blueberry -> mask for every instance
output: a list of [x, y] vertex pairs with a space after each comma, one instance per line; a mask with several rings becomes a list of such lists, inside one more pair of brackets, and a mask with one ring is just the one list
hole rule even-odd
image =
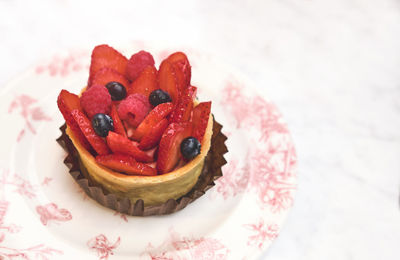
[[99, 113], [94, 115], [91, 121], [92, 123], [93, 128], [96, 133], [97, 134], [102, 137], [106, 137], [108, 135], [109, 131], [113, 131], [114, 130], [113, 121], [110, 116], [109, 116], [105, 114]]
[[149, 97], [149, 101], [151, 105], [156, 106], [163, 103], [172, 102], [172, 100], [169, 94], [166, 92], [160, 89], [159, 89], [152, 91]]
[[118, 101], [121, 100], [125, 98], [127, 94], [125, 86], [118, 82], [113, 81], [106, 84], [106, 88], [107, 88], [111, 96], [112, 100]]
[[198, 155], [200, 154], [201, 146], [200, 142], [196, 138], [192, 137], [187, 137], [182, 141], [180, 146], [181, 152], [184, 158], [190, 160], [194, 158]]

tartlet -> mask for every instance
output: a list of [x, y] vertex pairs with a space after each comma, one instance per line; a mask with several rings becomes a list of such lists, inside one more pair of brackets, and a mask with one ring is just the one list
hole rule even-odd
[[100, 45], [95, 47], [92, 53], [88, 84], [79, 96], [62, 89], [57, 101], [58, 106], [66, 122], [66, 127], [62, 127], [63, 135], [58, 139], [69, 153], [65, 162], [69, 164], [71, 174], [89, 196], [105, 206], [129, 215], [154, 215], [171, 213], [181, 209], [200, 196], [214, 184], [214, 180], [222, 175], [221, 166], [226, 163], [223, 154], [227, 152], [225, 144], [226, 137], [220, 132], [222, 126], [216, 123], [211, 111], [211, 102], [199, 102], [196, 96], [197, 88], [190, 84], [191, 66], [185, 54], [181, 52], [173, 53], [162, 62], [158, 71], [154, 65], [154, 60], [150, 53], [141, 51], [133, 55], [129, 60], [117, 51], [107, 45]]
[[80, 143], [69, 128], [67, 127], [66, 132], [77, 150], [79, 154], [82, 163], [90, 177], [105, 190], [116, 195], [121, 198], [129, 198], [133, 204], [140, 199], [144, 200], [144, 205], [149, 206], [159, 205], [165, 202], [169, 199], [177, 199], [186, 194], [191, 190], [196, 183], [203, 167], [205, 158], [211, 146], [211, 142], [213, 123], [212, 118], [210, 115], [206, 132], [202, 143], [201, 152], [196, 158], [179, 168], [165, 174], [154, 176], [131, 176], [120, 173], [107, 168], [97, 163], [93, 155], [86, 150]]

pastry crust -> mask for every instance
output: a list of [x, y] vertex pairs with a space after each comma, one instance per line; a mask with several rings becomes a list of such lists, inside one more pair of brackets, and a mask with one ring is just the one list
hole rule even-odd
[[159, 205], [170, 199], [177, 199], [191, 190], [196, 183], [203, 167], [205, 158], [211, 146], [211, 141], [213, 125], [213, 120], [212, 115], [210, 115], [206, 131], [202, 141], [201, 152], [198, 156], [183, 166], [177, 169], [165, 174], [154, 176], [131, 176], [118, 173], [98, 164], [95, 159], [80, 143], [78, 139], [74, 136], [72, 131], [67, 127], [66, 132], [78, 152], [82, 163], [91, 179], [101, 186], [107, 191], [116, 195], [121, 198], [129, 198], [133, 204], [139, 199], [143, 200], [145, 206]]

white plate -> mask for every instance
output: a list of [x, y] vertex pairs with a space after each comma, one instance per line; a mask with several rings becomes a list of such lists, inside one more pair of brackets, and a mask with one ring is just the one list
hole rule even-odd
[[[68, 169], [63, 163], [65, 153], [55, 140], [60, 134], [59, 127], [64, 122], [57, 108], [56, 99], [59, 92], [63, 88], [76, 93], [86, 84], [90, 51], [76, 51], [63, 53], [38, 65], [8, 84], [2, 91], [0, 98], [1, 120], [2, 124], [0, 154], [0, 255], [7, 259], [16, 256], [29, 259], [175, 259], [248, 259], [260, 256], [277, 236], [287, 213], [291, 207], [296, 186], [296, 153], [287, 128], [277, 108], [254, 90], [250, 81], [232, 68], [194, 50], [179, 48], [186, 52], [192, 65], [192, 84], [198, 86], [200, 101], [212, 100], [212, 110], [218, 121], [224, 125], [223, 131], [229, 138], [227, 142], [229, 152], [226, 156], [228, 163], [223, 169], [224, 175], [211, 190], [186, 208], [172, 215], [151, 217], [134, 217], [122, 215], [101, 206], [84, 194], [68, 173]], [[128, 54], [144, 48], [152, 52], [157, 63], [174, 49], [162, 49], [137, 42], [123, 53]]]

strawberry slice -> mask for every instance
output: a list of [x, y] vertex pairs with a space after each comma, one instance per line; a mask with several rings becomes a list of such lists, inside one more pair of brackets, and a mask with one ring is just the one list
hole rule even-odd
[[92, 81], [90, 86], [89, 87], [93, 85], [101, 85], [106, 86], [107, 83], [112, 82], [117, 82], [121, 84], [125, 87], [128, 88], [129, 84], [130, 84], [127, 78], [113, 69], [109, 68], [102, 68], [95, 74]]
[[92, 149], [90, 145], [80, 129], [77, 123], [71, 114], [72, 110], [76, 109], [82, 111], [82, 109], [80, 105], [80, 100], [78, 96], [69, 92], [66, 90], [62, 90], [59, 95], [57, 100], [57, 104], [59, 109], [63, 116], [67, 124], [72, 131], [74, 135], [79, 141], [83, 147], [89, 151], [93, 150]]
[[134, 158], [128, 155], [116, 154], [111, 154], [107, 155], [100, 155], [96, 157], [96, 162], [106, 167], [116, 171], [125, 173], [129, 175], [155, 176], [157, 173], [156, 169], [155, 169], [150, 166], [146, 164], [137, 162]]
[[148, 98], [151, 92], [158, 88], [157, 75], [157, 69], [153, 66], [149, 66], [144, 69], [136, 79], [130, 86], [128, 90], [128, 95], [131, 94], [137, 93], [145, 95]]
[[153, 157], [152, 157], [145, 152], [139, 149], [138, 147], [138, 143], [132, 141], [128, 139], [128, 138], [118, 134], [110, 131], [107, 137], [106, 136], [107, 143], [109, 147], [112, 151], [114, 153], [130, 155], [138, 161], [143, 162], [152, 162], [154, 161]]
[[167, 92], [170, 96], [174, 105], [178, 100], [179, 95], [178, 86], [178, 80], [176, 76], [175, 71], [172, 64], [167, 60], [164, 60], [161, 64], [159, 69], [158, 78], [159, 85], [160, 89], [161, 89]]
[[162, 119], [164, 120], [159, 121], [150, 131], [143, 136], [140, 142], [138, 147], [143, 150], [147, 150], [152, 148], [156, 146], [159, 142], [164, 132], [168, 125], [168, 120], [166, 119]]
[[128, 134], [128, 137], [138, 141], [140, 141], [145, 134], [150, 132], [157, 124], [171, 113], [173, 108], [173, 104], [169, 102], [168, 103], [164, 103], [160, 104], [157, 106], [152, 110], [150, 112], [144, 119], [137, 128], [136, 130], [131, 129]]
[[111, 110], [110, 115], [113, 121], [114, 131], [119, 134], [125, 137], [127, 137], [125, 129], [121, 120], [119, 116], [116, 108], [113, 104]]
[[185, 122], [181, 123], [174, 123], [170, 124], [164, 132], [160, 141], [158, 150], [157, 167], [159, 174], [163, 174], [171, 171], [176, 165], [181, 157], [180, 146], [183, 139], [190, 136], [192, 132], [192, 124], [189, 122]]
[[189, 86], [187, 90], [188, 95], [190, 95], [192, 97], [193, 101], [197, 98], [197, 87], [193, 86]]
[[95, 74], [102, 68], [110, 68], [114, 70], [123, 75], [125, 75], [127, 63], [128, 62], [127, 58], [113, 48], [109, 46], [104, 44], [105, 45], [99, 45], [94, 48], [92, 52], [91, 59], [90, 72], [88, 85], [90, 86]]
[[102, 138], [96, 134], [92, 126], [91, 122], [82, 111], [76, 109], [71, 112], [71, 114], [81, 130], [90, 144], [99, 155], [103, 155], [108, 154], [111, 152]]
[[210, 114], [211, 110], [211, 101], [208, 102], [203, 102], [196, 106], [193, 110], [192, 120], [193, 126], [193, 131], [192, 136], [198, 139], [201, 144], [207, 127]]
[[182, 52], [176, 52], [172, 54], [166, 59], [172, 64], [177, 78], [179, 91], [183, 91], [185, 90], [188, 85], [189, 87], [191, 76], [191, 67], [186, 55]]
[[[190, 118], [192, 113], [193, 105], [193, 100], [192, 95], [193, 94], [189, 93], [189, 89], [185, 89], [185, 91], [181, 94], [178, 102], [175, 108], [170, 117], [170, 121], [171, 123], [176, 122], [184, 122], [189, 121]], [[190, 93], [192, 90], [191, 88]]]

